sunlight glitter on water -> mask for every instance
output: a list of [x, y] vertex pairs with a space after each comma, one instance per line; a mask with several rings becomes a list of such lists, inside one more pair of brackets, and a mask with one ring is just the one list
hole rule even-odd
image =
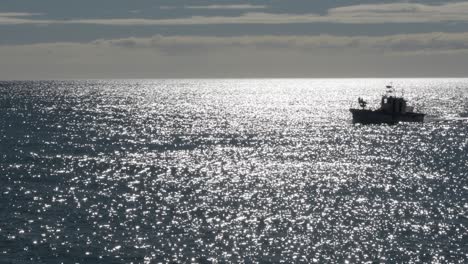
[[77, 262], [122, 263], [137, 262], [304, 262], [465, 262], [468, 257], [466, 246], [468, 242], [467, 120], [459, 117], [465, 110], [468, 93], [468, 79], [394, 79], [394, 86], [405, 88], [405, 97], [428, 114], [430, 120], [424, 124], [402, 124], [395, 126], [363, 126], [351, 124], [349, 108], [360, 95], [376, 106], [387, 79], [298, 80], [185, 80], [116, 81], [0, 82], [1, 106], [1, 187], [0, 260], [7, 262]]

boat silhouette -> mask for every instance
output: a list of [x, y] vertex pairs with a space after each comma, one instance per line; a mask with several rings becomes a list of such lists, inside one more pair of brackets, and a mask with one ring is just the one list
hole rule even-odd
[[358, 97], [358, 102], [361, 108], [350, 108], [353, 118], [353, 123], [370, 124], [396, 124], [400, 122], [424, 122], [425, 114], [414, 112], [414, 107], [408, 106], [406, 100], [393, 94], [395, 93], [393, 86], [388, 85], [386, 94], [382, 96], [380, 108], [375, 110], [370, 109], [366, 109], [367, 103], [364, 99]]

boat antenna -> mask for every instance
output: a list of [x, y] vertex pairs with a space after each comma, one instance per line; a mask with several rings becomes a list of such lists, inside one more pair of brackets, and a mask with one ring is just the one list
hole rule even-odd
[[394, 91], [393, 83], [390, 83], [390, 84], [386, 86], [387, 90], [388, 91], [385, 93], [390, 94], [394, 93], [395, 89]]

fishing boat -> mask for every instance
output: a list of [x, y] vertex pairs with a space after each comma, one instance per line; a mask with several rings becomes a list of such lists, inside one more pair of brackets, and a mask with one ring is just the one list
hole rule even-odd
[[414, 107], [407, 105], [407, 101], [402, 97], [404, 96], [399, 97], [395, 95], [395, 91], [392, 85], [388, 85], [386, 94], [382, 96], [380, 108], [375, 110], [370, 109], [366, 109], [367, 103], [363, 98], [358, 98], [358, 102], [361, 108], [350, 108], [353, 118], [353, 123], [370, 124], [396, 124], [400, 122], [424, 122], [425, 114], [416, 112], [414, 112]]

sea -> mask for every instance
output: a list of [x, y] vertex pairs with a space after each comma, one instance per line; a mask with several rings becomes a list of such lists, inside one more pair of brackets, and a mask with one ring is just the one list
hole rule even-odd
[[[0, 263], [468, 263], [468, 79], [163, 79], [157, 80], [104, 80], [0, 81]], [[418, 111], [427, 114], [424, 123], [402, 123], [394, 125], [361, 125], [352, 123], [350, 107], [358, 107], [357, 98], [363, 97], [371, 108], [377, 108], [389, 82]]]

